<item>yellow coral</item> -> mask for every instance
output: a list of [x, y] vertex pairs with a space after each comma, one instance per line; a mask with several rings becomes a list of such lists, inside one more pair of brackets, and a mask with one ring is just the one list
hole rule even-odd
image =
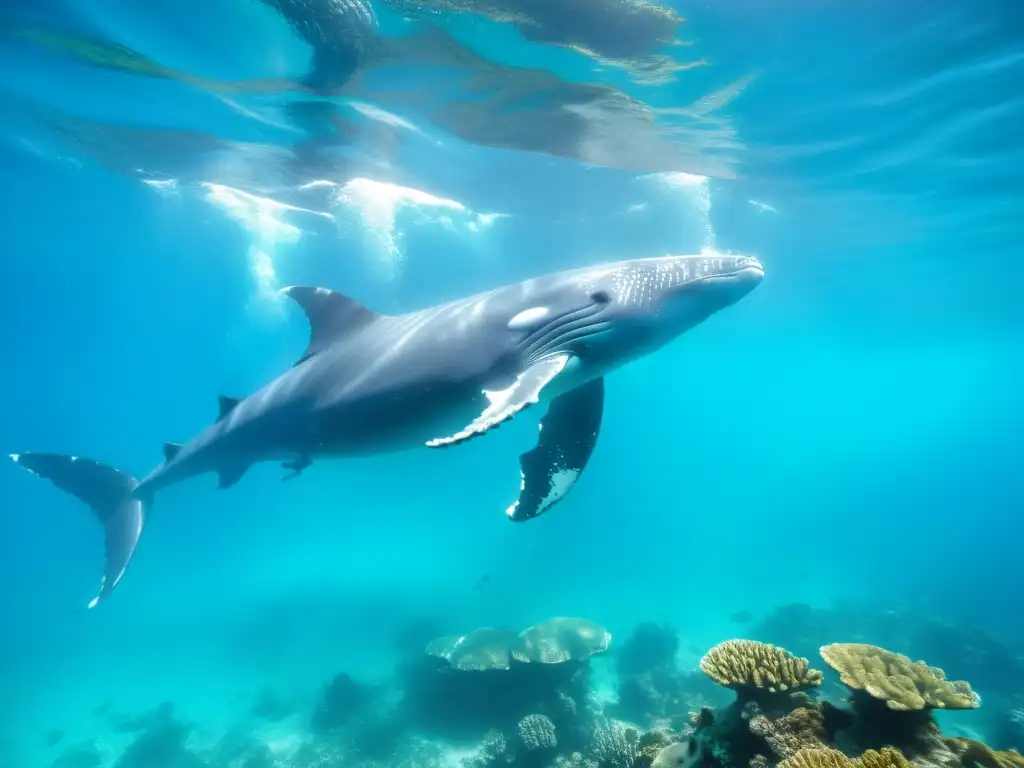
[[724, 642], [714, 647], [701, 659], [700, 669], [716, 683], [732, 689], [757, 689], [775, 693], [801, 689], [820, 685], [822, 678], [820, 671], [809, 668], [807, 659], [797, 657], [780, 647], [755, 641], [734, 639]]
[[830, 748], [814, 748], [802, 749], [794, 755], [780, 762], [778, 768], [913, 768], [911, 764], [900, 751], [890, 747], [885, 747], [881, 751], [867, 750], [858, 758], [850, 758], [840, 751]]
[[946, 743], [960, 759], [962, 764], [966, 768], [1024, 768], [1024, 757], [1016, 750], [995, 751], [984, 743], [970, 739], [962, 738], [946, 738]]
[[885, 747], [881, 751], [869, 750], [864, 753], [856, 760], [852, 762], [861, 768], [912, 768], [912, 764], [907, 759], [899, 750], [889, 747]]
[[837, 643], [821, 647], [820, 652], [825, 661], [840, 674], [841, 681], [851, 689], [863, 691], [884, 702], [891, 710], [902, 711], [933, 709], [970, 709], [978, 707], [980, 701], [967, 682], [946, 680], [944, 671], [921, 662], [913, 662], [907, 657], [869, 644], [853, 643]]

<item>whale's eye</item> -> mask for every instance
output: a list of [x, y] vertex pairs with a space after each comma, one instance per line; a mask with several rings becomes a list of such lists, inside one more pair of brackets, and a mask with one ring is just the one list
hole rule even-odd
[[606, 291], [601, 290], [591, 293], [590, 297], [593, 302], [600, 304], [606, 304], [610, 303], [611, 299], [609, 295]]

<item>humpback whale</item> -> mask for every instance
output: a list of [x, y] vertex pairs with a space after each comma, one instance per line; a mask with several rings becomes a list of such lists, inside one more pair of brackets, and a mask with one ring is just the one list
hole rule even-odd
[[541, 401], [547, 403], [536, 445], [519, 457], [522, 487], [506, 514], [515, 522], [536, 518], [562, 500], [577, 481], [596, 447], [604, 408], [606, 374], [652, 352], [749, 293], [764, 277], [763, 267], [755, 257], [705, 252], [607, 263], [555, 273], [406, 314], [385, 316], [342, 294], [321, 287], [293, 286], [281, 290], [305, 312], [310, 332], [308, 346], [292, 367], [244, 399], [220, 396], [218, 418], [186, 444], [165, 443], [163, 461], [140, 480], [114, 467], [81, 457], [43, 452], [11, 454], [16, 463], [90, 506], [104, 531], [106, 556], [99, 590], [90, 608], [107, 598], [122, 578], [134, 554], [156, 491], [203, 473], [216, 473], [221, 490], [232, 487], [258, 461], [279, 461], [293, 478], [321, 458], [376, 454], [419, 447], [439, 449], [477, 438]]

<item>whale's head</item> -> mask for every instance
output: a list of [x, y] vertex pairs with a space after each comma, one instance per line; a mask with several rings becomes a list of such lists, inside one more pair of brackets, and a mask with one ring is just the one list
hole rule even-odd
[[517, 323], [535, 326], [527, 338], [524, 350], [531, 359], [565, 351], [579, 360], [592, 376], [599, 375], [655, 350], [702, 322], [713, 314], [737, 302], [761, 282], [765, 273], [759, 260], [750, 256], [706, 252], [698, 255], [667, 256], [610, 263], [564, 273], [551, 289], [558, 297], [545, 306], [524, 311], [514, 319], [510, 327]]

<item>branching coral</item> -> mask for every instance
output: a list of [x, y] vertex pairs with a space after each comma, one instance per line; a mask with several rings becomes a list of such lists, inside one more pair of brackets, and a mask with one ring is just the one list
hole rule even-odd
[[774, 645], [754, 641], [737, 639], [724, 642], [714, 647], [701, 659], [700, 668], [710, 678], [721, 685], [739, 691], [759, 690], [774, 693], [796, 691], [820, 685], [823, 673], [809, 667], [807, 659], [797, 657]]
[[640, 751], [640, 733], [634, 729], [626, 727], [616, 721], [602, 720], [595, 724], [591, 746], [592, 756], [602, 768], [631, 768]]
[[826, 663], [840, 674], [841, 680], [848, 688], [865, 692], [876, 699], [883, 701], [890, 710], [901, 711], [933, 709], [971, 709], [979, 706], [980, 701], [967, 682], [946, 680], [943, 670], [918, 662], [913, 662], [907, 657], [869, 644], [853, 643], [838, 643], [821, 647], [820, 652]]
[[912, 768], [912, 765], [900, 751], [887, 747], [879, 751], [869, 750], [865, 752], [858, 758], [850, 758], [840, 751], [832, 748], [819, 748], [803, 749], [780, 763], [778, 768]]
[[531, 714], [523, 718], [518, 725], [519, 736], [524, 748], [528, 751], [556, 749], [557, 745], [556, 730], [554, 723], [547, 716], [540, 714]]
[[515, 761], [515, 754], [504, 735], [500, 731], [494, 730], [487, 733], [478, 753], [462, 761], [463, 768], [494, 768], [498, 766], [510, 764]]
[[599, 768], [597, 761], [586, 758], [579, 752], [574, 752], [567, 756], [561, 755], [556, 758], [554, 764], [554, 768]]

